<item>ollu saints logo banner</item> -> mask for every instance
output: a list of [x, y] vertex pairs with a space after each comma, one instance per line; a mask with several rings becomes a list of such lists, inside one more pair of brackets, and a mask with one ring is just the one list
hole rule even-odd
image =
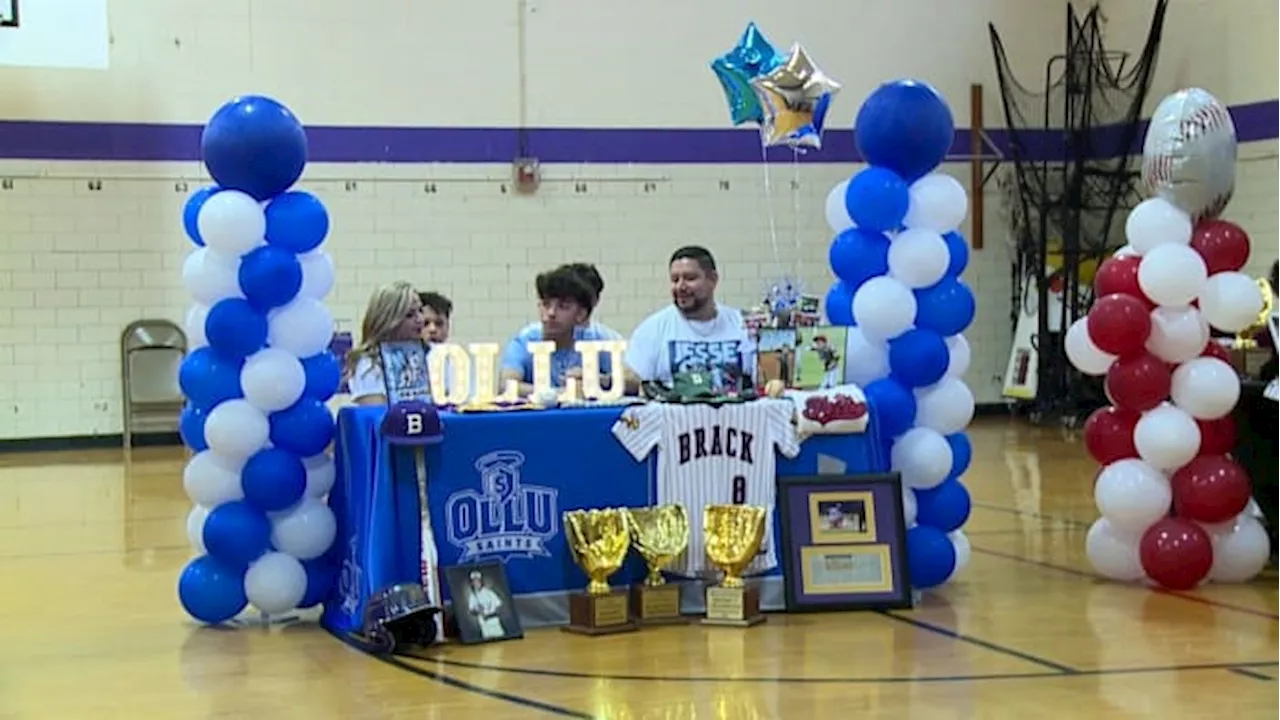
[[526, 458], [521, 452], [513, 450], [499, 450], [480, 457], [475, 464], [480, 477], [480, 491], [468, 490], [456, 492], [447, 499], [445, 508], [448, 541], [462, 551], [458, 562], [467, 562], [486, 557], [497, 557], [504, 561], [512, 557], [551, 556], [545, 544], [558, 534], [557, 491], [552, 488], [522, 483], [521, 470]]

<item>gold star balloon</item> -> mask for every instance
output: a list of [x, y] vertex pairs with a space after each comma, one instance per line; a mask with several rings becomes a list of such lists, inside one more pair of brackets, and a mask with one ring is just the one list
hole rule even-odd
[[801, 45], [797, 43], [792, 46], [783, 63], [772, 70], [750, 81], [764, 111], [760, 129], [765, 146], [785, 145], [795, 148], [807, 147], [820, 148], [826, 113], [831, 100], [840, 90], [840, 84], [831, 79], [815, 64]]

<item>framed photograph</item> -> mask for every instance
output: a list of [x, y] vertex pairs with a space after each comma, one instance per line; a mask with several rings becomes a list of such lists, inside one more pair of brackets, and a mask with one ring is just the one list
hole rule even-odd
[[411, 400], [420, 400], [432, 403], [427, 357], [428, 350], [425, 342], [418, 340], [382, 343], [379, 349], [382, 361], [383, 377], [386, 390], [388, 406]]
[[459, 633], [459, 641], [463, 644], [476, 644], [523, 638], [523, 630], [510, 593], [504, 567], [498, 560], [480, 563], [456, 565], [445, 568], [445, 576]]
[[796, 374], [795, 388], [807, 390], [833, 388], [843, 383], [845, 364], [846, 360], [845, 355], [847, 328], [834, 326], [815, 326], [798, 328]]
[[909, 608], [911, 604], [900, 476], [896, 473], [779, 477], [777, 493], [782, 527], [782, 559], [786, 611], [801, 612]]
[[793, 387], [796, 373], [796, 350], [798, 343], [797, 329], [791, 328], [761, 328], [759, 332], [757, 343], [757, 384], [762, 385], [771, 380], [782, 380], [786, 387]]

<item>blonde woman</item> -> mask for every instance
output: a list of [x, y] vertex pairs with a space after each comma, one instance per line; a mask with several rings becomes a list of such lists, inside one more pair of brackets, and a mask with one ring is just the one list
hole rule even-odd
[[388, 402], [379, 348], [383, 342], [418, 340], [423, 333], [424, 319], [422, 303], [414, 287], [408, 283], [401, 281], [377, 289], [370, 298], [362, 321], [361, 340], [346, 359], [352, 401], [360, 405], [380, 405]]

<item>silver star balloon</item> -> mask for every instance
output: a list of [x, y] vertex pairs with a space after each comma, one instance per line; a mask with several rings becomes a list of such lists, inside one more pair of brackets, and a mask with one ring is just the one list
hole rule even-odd
[[819, 147], [827, 108], [832, 98], [841, 88], [840, 84], [830, 78], [815, 64], [801, 45], [797, 43], [791, 47], [784, 63], [771, 71], [750, 81], [763, 109], [762, 136], [766, 146], [787, 145], [794, 147]]

